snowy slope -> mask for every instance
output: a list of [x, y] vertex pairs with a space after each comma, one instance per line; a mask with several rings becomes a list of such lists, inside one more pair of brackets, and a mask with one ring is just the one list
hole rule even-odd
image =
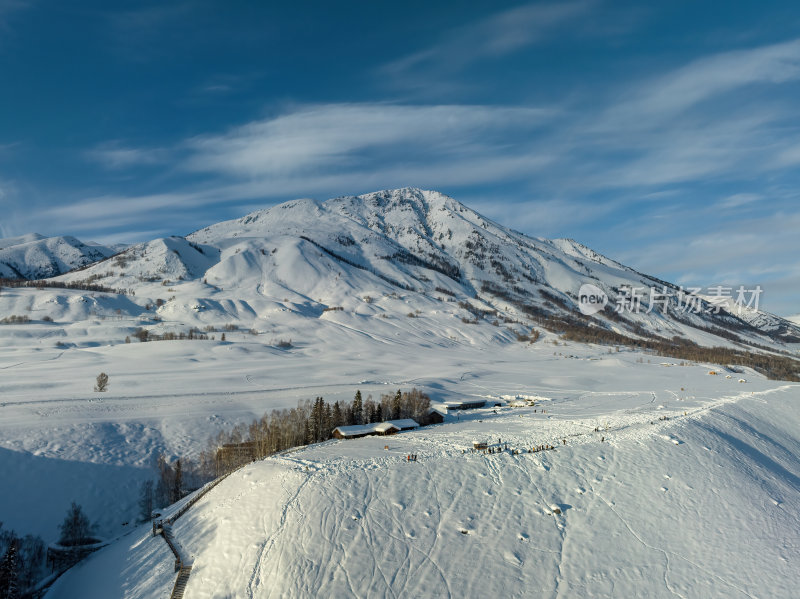
[[[312, 596], [517, 597], [595, 596], [600, 597], [794, 597], [800, 578], [796, 565], [800, 535], [797, 385], [757, 386], [754, 392], [729, 389], [711, 400], [708, 384], [719, 384], [696, 368], [680, 375], [688, 393], [636, 392], [637, 367], [615, 358], [604, 365], [611, 376], [625, 373], [630, 382], [614, 391], [551, 390], [546, 415], [528, 408], [481, 412], [457, 422], [390, 437], [330, 442], [253, 464], [229, 477], [175, 524], [174, 534], [195, 559], [187, 597], [308, 597]], [[58, 582], [47, 597], [146, 597], [169, 592], [173, 579], [164, 574], [163, 544], [144, 527], [72, 570]], [[508, 450], [490, 456], [468, 452], [474, 438], [495, 443], [498, 437], [513, 450], [544, 443], [556, 445], [553, 451], [512, 455]], [[674, 377], [651, 372], [654, 387]], [[417, 463], [406, 463], [407, 452], [419, 455]], [[158, 576], [141, 576], [152, 569]]]
[[94, 244], [86, 244], [73, 237], [68, 236], [47, 238], [34, 233], [20, 237], [0, 239], [0, 278], [23, 279], [39, 279], [52, 277], [106, 258], [114, 253], [112, 249]]

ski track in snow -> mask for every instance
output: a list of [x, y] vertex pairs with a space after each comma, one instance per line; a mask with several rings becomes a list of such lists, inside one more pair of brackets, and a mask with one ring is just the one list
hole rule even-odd
[[289, 496], [289, 498], [284, 504], [281, 509], [281, 515], [278, 529], [266, 538], [259, 551], [247, 588], [248, 598], [253, 599], [256, 595], [256, 591], [261, 585], [263, 566], [276, 544], [277, 539], [284, 533], [289, 515], [290, 509], [297, 509], [298, 498], [304, 487], [309, 482], [310, 478], [305, 478], [299, 486], [291, 494], [286, 487], [285, 482], [286, 478], [291, 471], [287, 470], [280, 480], [280, 485]]

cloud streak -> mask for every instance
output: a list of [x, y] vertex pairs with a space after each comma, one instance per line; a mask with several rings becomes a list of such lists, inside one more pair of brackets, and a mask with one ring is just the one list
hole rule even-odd
[[783, 43], [722, 53], [699, 59], [645, 84], [633, 92], [633, 98], [622, 102], [615, 107], [607, 120], [609, 125], [615, 125], [622, 121], [637, 123], [649, 123], [653, 120], [661, 122], [705, 101], [742, 88], [762, 84], [775, 85], [800, 80], [800, 40], [793, 40]]
[[122, 146], [118, 140], [101, 144], [85, 153], [86, 158], [101, 165], [105, 168], [111, 170], [120, 170], [140, 166], [155, 165], [164, 162], [168, 157], [168, 152], [161, 148], [154, 148], [148, 149]]
[[329, 170], [346, 168], [360, 170], [374, 158], [402, 156], [411, 171], [430, 163], [431, 157], [438, 162], [503, 156], [511, 133], [515, 131], [532, 132], [541, 127], [554, 111], [546, 109], [448, 105], [412, 106], [364, 103], [304, 106], [285, 114], [232, 129], [226, 133], [192, 138], [182, 145], [189, 155], [183, 166], [194, 171], [219, 173], [234, 176], [261, 177], [280, 175], [323, 174]]
[[494, 14], [480, 21], [468, 24], [445, 34], [443, 40], [429, 47], [414, 52], [381, 66], [378, 73], [381, 78], [391, 82], [391, 86], [412, 89], [433, 89], [449, 86], [445, 81], [477, 61], [500, 58], [558, 34], [567, 24], [572, 24], [590, 15], [598, 2], [591, 0], [574, 0], [545, 4], [527, 4]]

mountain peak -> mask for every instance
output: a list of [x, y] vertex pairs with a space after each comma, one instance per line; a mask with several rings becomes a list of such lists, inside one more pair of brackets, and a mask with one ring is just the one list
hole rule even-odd
[[[314, 305], [355, 307], [361, 297], [393, 297], [400, 293], [419, 294], [409, 303], [435, 301], [437, 310], [473, 324], [480, 313], [528, 327], [546, 317], [579, 322], [578, 290], [586, 283], [597, 286], [606, 294], [612, 309], [623, 287], [663, 288], [665, 282], [635, 271], [571, 239], [546, 240], [529, 237], [492, 221], [440, 192], [408, 187], [333, 198], [323, 202], [310, 199], [298, 199], [253, 212], [241, 218], [211, 225], [182, 239], [169, 239], [126, 254], [116, 273], [99, 264], [79, 276], [96, 276], [110, 287], [134, 288], [143, 280], [198, 280], [233, 294], [245, 314], [262, 314], [264, 303], [291, 298]], [[780, 340], [784, 332], [795, 334], [794, 327], [782, 321], [761, 326], [761, 320], [751, 325], [728, 313], [675, 314], [651, 310], [619, 316], [612, 310], [603, 310], [580, 322], [620, 333], [694, 337], [694, 330], [726, 329], [750, 336], [757, 344]], [[482, 306], [476, 314], [458, 312], [472, 301]], [[369, 316], [375, 308], [361, 308]], [[221, 314], [228, 309], [217, 304]]]

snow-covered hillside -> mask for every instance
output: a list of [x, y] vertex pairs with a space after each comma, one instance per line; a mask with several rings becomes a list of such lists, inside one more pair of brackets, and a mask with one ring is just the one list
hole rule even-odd
[[0, 239], [0, 278], [19, 279], [39, 279], [53, 277], [108, 257], [114, 253], [112, 249], [94, 244], [86, 244], [73, 237], [67, 236], [48, 238], [35, 233], [19, 237]]
[[[756, 380], [747, 384], [707, 375], [704, 368], [637, 364], [627, 356], [583, 355], [549, 363], [546, 375], [538, 373], [526, 383], [510, 382], [509, 372], [475, 371], [463, 377], [489, 398], [537, 392], [540, 407], [485, 409], [446, 424], [384, 438], [332, 441], [246, 466], [209, 493], [173, 526], [174, 535], [194, 561], [186, 597], [478, 597], [482, 596], [525, 597], [597, 596], [791, 598], [800, 580], [796, 565], [800, 540], [800, 488], [798, 387]], [[172, 586], [171, 555], [146, 524], [72, 570], [57, 583], [48, 597], [68, 599], [166, 596]], [[473, 440], [483, 440], [499, 450], [491, 455], [471, 452]], [[529, 447], [550, 443], [556, 449], [528, 454]]]

